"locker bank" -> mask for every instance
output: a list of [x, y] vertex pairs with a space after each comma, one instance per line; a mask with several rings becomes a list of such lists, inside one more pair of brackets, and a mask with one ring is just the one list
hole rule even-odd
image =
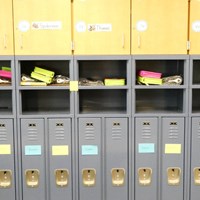
[[0, 0], [0, 200], [142, 200], [146, 199], [159, 200], [198, 200], [200, 195], [200, 81], [200, 16], [199, 12], [200, 0], [177, 0], [170, 2], [162, 0], [30, 0]]

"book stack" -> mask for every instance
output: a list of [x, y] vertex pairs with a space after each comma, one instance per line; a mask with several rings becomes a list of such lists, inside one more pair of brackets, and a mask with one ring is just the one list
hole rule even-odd
[[2, 66], [0, 72], [0, 83], [11, 83], [11, 79], [12, 75], [11, 72], [11, 68], [9, 67]]
[[161, 79], [162, 73], [149, 71], [142, 70], [140, 71], [139, 72], [137, 77], [137, 81], [139, 84], [152, 85], [162, 85], [162, 77]]

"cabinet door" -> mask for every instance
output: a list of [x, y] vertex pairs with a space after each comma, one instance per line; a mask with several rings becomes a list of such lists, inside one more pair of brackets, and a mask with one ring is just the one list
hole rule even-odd
[[187, 52], [186, 45], [187, 39], [187, 35], [188, 5], [188, 0], [177, 0], [173, 1], [159, 0], [132, 0], [132, 54], [186, 54]]
[[30, 1], [22, 0], [14, 0], [14, 12], [15, 42], [15, 49], [16, 55], [67, 55], [71, 54], [71, 5], [70, 0], [42, 0], [44, 1], [36, 0], [28, 0]]
[[74, 53], [77, 55], [110, 55], [117, 54], [119, 55], [130, 54], [130, 0], [100, 0], [74, 0], [74, 33], [75, 49]]
[[13, 55], [13, 25], [12, 8], [12, 0], [0, 0], [0, 28], [0, 55]]
[[200, 36], [200, 15], [199, 11], [200, 7], [200, 1], [198, 0], [191, 0], [190, 5], [190, 29], [189, 27], [190, 33], [190, 39], [191, 43], [190, 50], [190, 54], [199, 54], [200, 50], [199, 42]]

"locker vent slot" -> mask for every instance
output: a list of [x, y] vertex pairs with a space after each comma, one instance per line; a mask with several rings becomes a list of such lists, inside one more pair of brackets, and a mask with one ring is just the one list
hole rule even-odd
[[94, 140], [95, 138], [95, 129], [93, 123], [86, 123], [85, 135], [85, 139], [88, 140]]
[[112, 128], [112, 139], [115, 140], [121, 140], [122, 138], [122, 131], [120, 125], [120, 123], [116, 123], [119, 125], [114, 125], [113, 123], [114, 126]]
[[28, 140], [33, 141], [37, 141], [38, 139], [38, 131], [36, 127], [36, 124], [29, 124], [28, 129], [27, 133], [28, 131]]
[[198, 128], [197, 134], [197, 138], [200, 139], [200, 125]]
[[7, 132], [5, 124], [0, 124], [0, 141], [7, 141]]
[[63, 126], [63, 124], [59, 124], [59, 125], [58, 127], [56, 123], [55, 134], [56, 141], [57, 140], [64, 140], [65, 138], [65, 130]]
[[[176, 124], [178, 123], [174, 124], [175, 123], [175, 121], [172, 126], [169, 127], [169, 139], [178, 139], [179, 136], [179, 132], [178, 127]], [[170, 125], [172, 123], [171, 121]]]
[[150, 122], [143, 122], [143, 126], [144, 125], [142, 129], [142, 138], [145, 139], [150, 139], [152, 135], [151, 130], [151, 126], [149, 126], [150, 124]]

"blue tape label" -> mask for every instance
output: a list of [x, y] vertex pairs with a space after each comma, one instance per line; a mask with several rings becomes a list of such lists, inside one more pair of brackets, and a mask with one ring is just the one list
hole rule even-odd
[[29, 146], [25, 146], [25, 155], [32, 156], [39, 155], [43, 154], [41, 152], [43, 151], [41, 150], [41, 148], [42, 150], [41, 145], [27, 145]]
[[82, 155], [98, 155], [98, 146], [96, 145], [82, 145]]
[[155, 153], [155, 144], [153, 143], [142, 143], [138, 145], [138, 152], [141, 153]]

